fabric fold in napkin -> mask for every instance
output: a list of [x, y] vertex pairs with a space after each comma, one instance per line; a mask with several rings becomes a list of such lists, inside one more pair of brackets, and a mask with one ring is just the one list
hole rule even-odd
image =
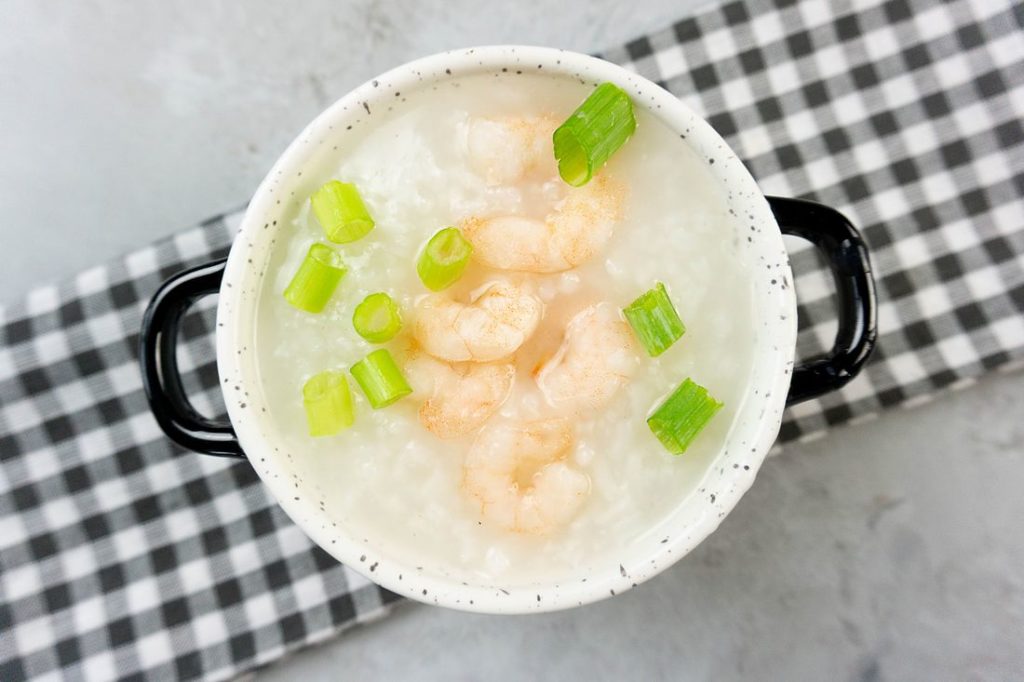
[[[396, 598], [319, 551], [276, 507], [248, 465], [186, 453], [163, 438], [147, 409], [134, 357], [142, 309], [161, 281], [182, 268], [225, 254], [241, 216], [235, 211], [55, 285], [43, 287], [0, 309], [0, 681], [35, 678], [60, 669], [71, 678], [225, 679], [384, 613]], [[841, 391], [792, 408], [782, 427], [781, 440], [813, 437], [833, 425], [866, 418], [887, 407], [916, 403], [996, 369], [1019, 366], [1024, 352], [1024, 8], [1009, 0], [867, 0], [778, 2], [729, 2], [603, 55], [660, 83], [709, 120], [746, 162], [766, 193], [814, 199], [838, 208], [862, 229], [871, 251], [879, 292], [880, 345], [863, 374]], [[792, 259], [800, 305], [800, 353], [805, 357], [829, 347], [836, 323], [828, 276], [814, 252], [794, 241]], [[221, 410], [213, 351], [212, 298], [185, 317], [180, 361], [196, 405], [212, 414]]]

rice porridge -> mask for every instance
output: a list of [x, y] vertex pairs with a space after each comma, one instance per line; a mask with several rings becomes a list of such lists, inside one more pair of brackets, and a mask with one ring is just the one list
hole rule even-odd
[[[355, 185], [375, 226], [363, 238], [332, 247], [344, 262], [345, 274], [319, 314], [299, 310], [282, 297], [313, 244], [327, 241], [308, 201], [301, 202], [270, 258], [258, 305], [255, 345], [266, 403], [296, 470], [319, 489], [321, 515], [381, 555], [414, 556], [423, 568], [464, 580], [525, 584], [553, 574], [572, 576], [577, 568], [659, 531], [659, 522], [701, 488], [745, 398], [756, 341], [752, 323], [752, 269], [732, 243], [746, 239], [742, 222], [727, 212], [722, 189], [701, 157], [650, 113], [637, 106], [635, 132], [586, 186], [571, 188], [559, 177], [551, 151], [551, 131], [595, 90], [592, 85], [562, 77], [522, 74], [508, 77], [468, 76], [396, 95], [392, 112], [375, 112], [370, 128], [338, 148], [332, 174], [308, 179], [312, 190], [334, 179]], [[302, 389], [308, 378], [330, 368], [345, 371], [380, 347], [389, 350], [414, 392], [376, 410], [349, 375], [354, 414], [352, 426], [325, 438], [309, 436]], [[647, 417], [688, 377], [724, 404], [681, 456], [670, 454], [648, 426]], [[533, 510], [500, 508], [488, 485], [527, 489], [532, 483], [491, 469], [497, 452], [532, 446], [549, 438], [558, 440], [558, 467], [540, 484], [541, 467], [529, 470], [537, 495], [570, 495]], [[619, 311], [661, 281], [687, 329], [657, 358], [646, 354]], [[426, 287], [416, 266], [424, 245], [439, 229], [456, 225], [474, 246], [469, 262], [454, 284], [436, 293]], [[521, 243], [561, 206], [567, 215], [577, 197], [588, 225], [607, 219], [608, 229], [594, 245], [573, 240], [568, 248]], [[353, 312], [367, 296], [384, 291], [400, 310], [402, 330], [386, 343], [369, 343], [353, 330]], [[515, 323], [504, 321], [499, 341], [451, 337], [453, 316], [489, 297], [513, 308]], [[435, 400], [473, 403], [456, 420]], [[543, 424], [544, 433], [523, 433], [522, 424]], [[601, 385], [577, 387], [594, 376], [599, 365]], [[489, 128], [486, 121], [518, 122], [518, 126]]]

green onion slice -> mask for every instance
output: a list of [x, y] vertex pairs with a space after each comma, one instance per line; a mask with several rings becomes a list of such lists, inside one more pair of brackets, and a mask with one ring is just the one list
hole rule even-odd
[[316, 242], [311, 247], [289, 284], [284, 291], [284, 298], [295, 307], [310, 313], [321, 313], [346, 271], [342, 258], [333, 248]]
[[372, 407], [378, 409], [389, 405], [412, 392], [411, 388], [405, 379], [390, 353], [385, 349], [379, 349], [372, 352], [353, 366], [350, 371], [364, 392]]
[[622, 311], [632, 327], [637, 337], [650, 356], [655, 357], [661, 354], [675, 343], [685, 333], [685, 327], [668, 295], [665, 287], [661, 282], [657, 282], [655, 288], [644, 293]]
[[354, 413], [351, 392], [345, 375], [342, 371], [328, 370], [312, 376], [303, 386], [303, 401], [310, 435], [316, 437], [333, 435], [354, 424]]
[[448, 227], [437, 232], [428, 241], [419, 257], [417, 264], [417, 271], [421, 280], [425, 286], [433, 291], [440, 291], [450, 286], [460, 278], [468, 264], [473, 248], [471, 244], [456, 227]]
[[324, 185], [311, 196], [312, 209], [329, 240], [335, 243], [349, 243], [362, 238], [372, 230], [375, 224], [362, 200], [356, 187], [352, 184], [332, 180]]
[[354, 327], [358, 334], [371, 343], [383, 343], [392, 339], [402, 329], [402, 321], [399, 307], [387, 293], [379, 292], [367, 296], [355, 309], [352, 320]]
[[630, 97], [621, 89], [608, 81], [598, 86], [593, 92], [553, 134], [554, 154], [558, 161], [559, 173], [565, 182], [576, 187], [584, 185], [632, 135], [637, 126]]
[[708, 395], [708, 390], [687, 378], [654, 412], [647, 420], [650, 429], [670, 453], [677, 455], [682, 454], [694, 439], [724, 404]]

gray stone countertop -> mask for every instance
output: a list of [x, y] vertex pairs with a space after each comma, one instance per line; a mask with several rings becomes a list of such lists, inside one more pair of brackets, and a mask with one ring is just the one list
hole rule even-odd
[[[836, 430], [823, 440], [792, 446], [766, 464], [752, 490], [714, 535], [681, 563], [634, 591], [586, 608], [535, 617], [485, 617], [415, 605], [403, 605], [390, 617], [257, 673], [259, 680], [412, 679], [1008, 679], [1024, 675], [1024, 375], [990, 377], [979, 385], [912, 411], [894, 411], [873, 422]], [[185, 0], [0, 0], [0, 242], [3, 246], [0, 288], [7, 300], [44, 281], [59, 278], [242, 203], [286, 144], [320, 109], [354, 85], [398, 63], [442, 49], [495, 42], [537, 43], [592, 52], [662, 27], [703, 3], [692, 0], [491, 3], [472, 0], [311, 0], [301, 5], [268, 1], [190, 3]]]
[[871, 682], [882, 680], [1012, 680], [1024, 675], [1024, 378], [1020, 374], [989, 377], [977, 386], [916, 409], [891, 412], [875, 421], [838, 429], [816, 442], [788, 446], [765, 463], [750, 491], [711, 537], [668, 571], [631, 591], [600, 603], [560, 613], [517, 617], [483, 616], [409, 604], [382, 621], [352, 632], [327, 645], [295, 656], [258, 675], [259, 682], [342, 679], [379, 680], [843, 680]]

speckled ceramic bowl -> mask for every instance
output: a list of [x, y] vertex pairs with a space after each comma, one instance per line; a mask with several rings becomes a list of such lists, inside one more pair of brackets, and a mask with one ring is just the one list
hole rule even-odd
[[[188, 448], [209, 454], [247, 458], [288, 515], [327, 552], [386, 588], [415, 599], [456, 608], [495, 613], [535, 612], [571, 607], [621, 593], [672, 565], [712, 532], [750, 486], [779, 429], [786, 404], [813, 397], [841, 386], [858, 371], [874, 343], [874, 298], [867, 255], [854, 228], [836, 211], [810, 202], [765, 197], [738, 158], [708, 124], [660, 87], [611, 63], [575, 53], [538, 47], [500, 46], [451, 51], [408, 63], [361, 85], [318, 116], [284, 152], [255, 193], [228, 258], [181, 273], [167, 282], [153, 299], [143, 324], [141, 358], [146, 388], [153, 412], [167, 435]], [[267, 416], [253, 345], [257, 297], [274, 238], [310, 191], [308, 179], [326, 176], [336, 161], [331, 149], [346, 136], [359, 135], [372, 123], [373, 113], [395, 103], [395, 95], [438, 81], [478, 73], [526, 71], [538, 70], [595, 84], [611, 80], [629, 92], [637, 106], [645, 108], [674, 130], [704, 159], [723, 187], [732, 211], [749, 219], [754, 228], [748, 245], [763, 272], [753, 279], [758, 349], [746, 399], [712, 467], [715, 474], [701, 494], [686, 499], [646, 542], [637, 542], [614, 561], [584, 566], [585, 580], [557, 575], [530, 585], [470, 584], [419, 568], [416, 555], [383, 555], [370, 543], [327, 521], [313, 494], [301, 495], [305, 483], [289, 466], [282, 440]], [[840, 324], [834, 351], [794, 367], [796, 304], [782, 233], [796, 234], [817, 244], [833, 268], [839, 300]], [[199, 296], [219, 292], [216, 341], [218, 369], [223, 382], [244, 389], [224, 392], [231, 423], [218, 423], [198, 415], [184, 396], [174, 354], [177, 325], [184, 310]]]

